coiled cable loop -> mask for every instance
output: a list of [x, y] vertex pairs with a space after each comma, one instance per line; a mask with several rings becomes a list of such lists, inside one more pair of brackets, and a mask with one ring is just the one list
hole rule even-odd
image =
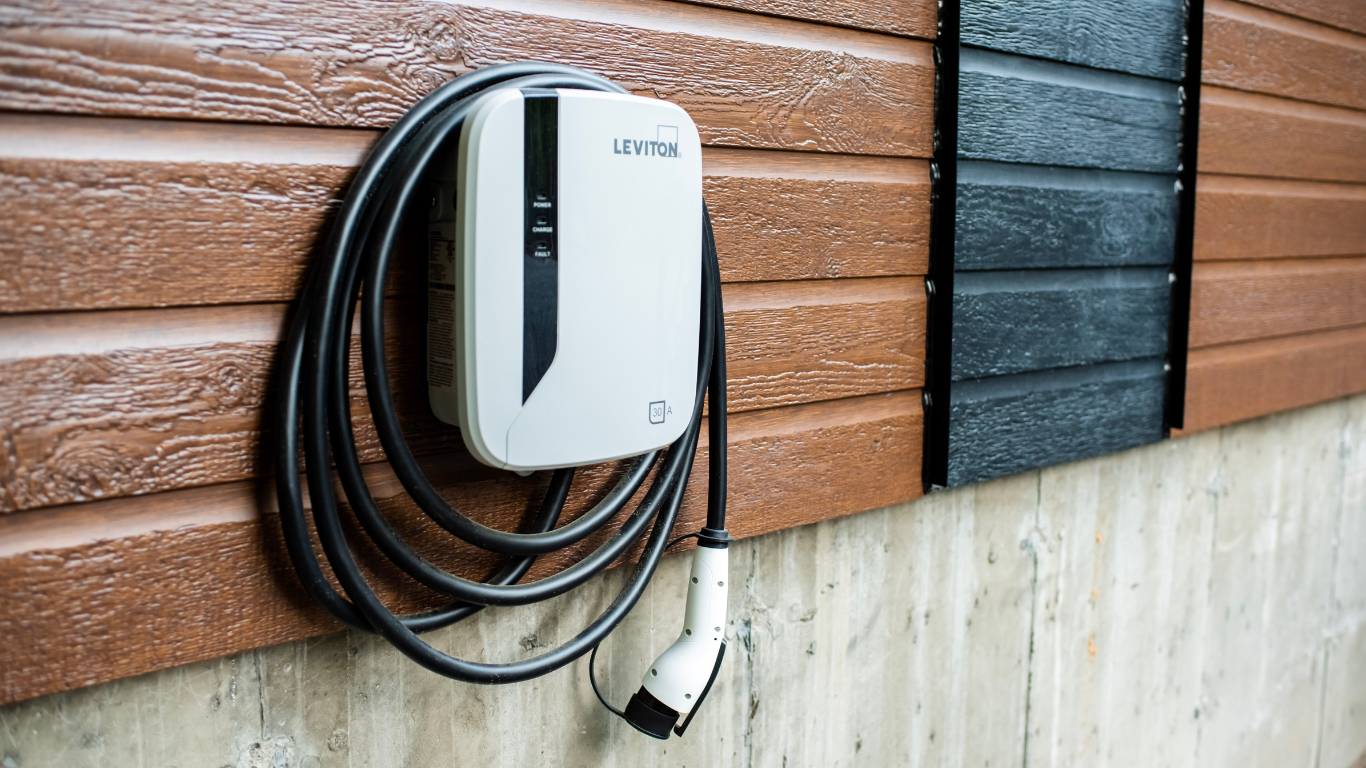
[[[626, 616], [639, 599], [661, 559], [679, 511], [699, 440], [704, 397], [710, 397], [708, 528], [725, 529], [725, 366], [719, 267], [710, 220], [704, 206], [698, 378], [691, 419], [682, 436], [665, 451], [653, 451], [636, 458], [612, 490], [577, 520], [557, 528], [574, 476], [574, 469], [555, 470], [544, 502], [525, 533], [504, 532], [476, 522], [447, 504], [424, 475], [400, 429], [385, 358], [383, 302], [389, 266], [404, 214], [417, 199], [434, 159], [453, 144], [480, 93], [501, 88], [568, 88], [626, 93], [619, 85], [573, 67], [543, 63], [515, 63], [478, 70], [446, 84], [419, 102], [382, 137], [360, 170], [336, 218], [331, 238], [305, 287], [282, 348], [274, 429], [277, 494], [287, 551], [306, 590], [331, 616], [353, 629], [379, 633], [422, 666], [455, 679], [479, 683], [508, 683], [534, 678], [564, 666], [598, 645]], [[416, 635], [466, 618], [485, 606], [527, 605], [561, 595], [600, 574], [644, 536], [645, 549], [620, 593], [599, 617], [566, 643], [537, 657], [509, 664], [461, 660], [437, 650]], [[388, 523], [366, 485], [352, 427], [348, 380], [350, 333], [359, 297], [363, 372], [376, 431], [393, 471], [419, 508], [441, 528], [468, 543], [512, 559], [484, 583], [461, 578], [423, 559]], [[360, 570], [343, 528], [330, 470], [333, 466], [347, 501], [366, 535], [386, 557], [417, 582], [454, 599], [442, 608], [399, 616], [384, 606]], [[637, 507], [597, 549], [556, 575], [521, 584], [537, 556], [578, 544], [617, 516], [654, 470], [656, 476]], [[327, 563], [343, 590], [333, 589], [314, 550], [302, 496], [307, 483], [312, 520]], [[305, 472], [298, 466], [301, 446]]]

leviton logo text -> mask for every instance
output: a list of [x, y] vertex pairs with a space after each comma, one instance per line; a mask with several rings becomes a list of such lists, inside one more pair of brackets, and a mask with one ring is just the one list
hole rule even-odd
[[666, 126], [660, 125], [658, 129], [658, 140], [638, 140], [627, 138], [614, 139], [614, 154], [678, 158], [679, 154], [677, 133], [679, 129], [675, 126]]

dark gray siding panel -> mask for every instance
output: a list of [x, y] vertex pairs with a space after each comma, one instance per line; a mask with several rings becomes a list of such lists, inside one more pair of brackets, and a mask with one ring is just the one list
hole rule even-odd
[[961, 161], [958, 168], [955, 244], [955, 268], [959, 270], [1164, 265], [1170, 263], [1175, 242], [1177, 199], [1174, 176], [1003, 164], [977, 161]]
[[949, 484], [955, 486], [1032, 469], [1098, 456], [1161, 440], [1164, 385], [1162, 360], [1151, 360], [1018, 375], [977, 382], [959, 382], [951, 390]]
[[954, 380], [968, 379], [1161, 355], [1165, 352], [1170, 296], [1167, 268], [1143, 268], [1080, 270], [1038, 270], [958, 273], [954, 286], [954, 331], [952, 373]]
[[1175, 81], [1181, 79], [1185, 14], [1182, 0], [963, 0], [961, 7], [961, 42], [991, 49]]
[[948, 39], [961, 32], [959, 53], [956, 122], [950, 124], [958, 161], [945, 177], [954, 185], [953, 236], [935, 241], [952, 247], [952, 312], [933, 315], [951, 326], [951, 343], [930, 347], [934, 371], [949, 373], [929, 387], [928, 434], [944, 440], [938, 425], [947, 423], [947, 453], [937, 453], [931, 481], [958, 485], [1131, 448], [1162, 439], [1172, 287], [1169, 278], [1176, 252], [1181, 195], [1176, 183], [1181, 153], [1182, 108], [1179, 86], [1185, 65], [1185, 0], [961, 0], [961, 26], [949, 12]]
[[1177, 86], [1167, 82], [965, 48], [961, 52], [958, 140], [959, 156], [968, 159], [1163, 173], [1177, 172], [1180, 119]]

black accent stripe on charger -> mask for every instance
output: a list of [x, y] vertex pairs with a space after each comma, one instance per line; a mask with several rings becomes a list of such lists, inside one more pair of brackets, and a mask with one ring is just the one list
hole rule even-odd
[[558, 93], [550, 89], [524, 89], [524, 226], [523, 365], [522, 400], [524, 404], [552, 363], [557, 350], [558, 282], [558, 252], [557, 231]]

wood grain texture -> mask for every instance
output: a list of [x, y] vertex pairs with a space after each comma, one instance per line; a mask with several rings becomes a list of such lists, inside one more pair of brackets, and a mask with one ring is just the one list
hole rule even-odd
[[[0, 322], [0, 420], [5, 450], [0, 462], [0, 512], [239, 480], [261, 474], [262, 414], [268, 408], [276, 345], [287, 312], [284, 305], [241, 306], [12, 316]], [[725, 286], [727, 311], [729, 407], [735, 411], [908, 389], [923, 382], [925, 303], [923, 281], [915, 277]], [[419, 454], [454, 449], [462, 444], [457, 430], [431, 417], [424, 388], [406, 387], [395, 385], [396, 402], [409, 440]], [[389, 324], [391, 380], [425, 382], [422, 348], [404, 348], [399, 339], [424, 339], [421, 312], [393, 312]], [[352, 358], [352, 409], [362, 461], [377, 461], [383, 456], [368, 415], [357, 345]]]
[[[17, 222], [0, 241], [0, 508], [0, 546], [0, 703], [335, 630], [300, 594], [281, 548], [262, 447], [276, 348], [288, 307], [354, 171], [382, 129], [433, 88], [464, 72], [503, 61], [537, 59], [575, 64], [688, 109], [705, 137], [704, 178], [723, 260], [729, 346], [731, 531], [746, 536], [908, 500], [919, 495], [925, 296], [929, 207], [928, 162], [933, 94], [931, 47], [908, 37], [933, 35], [933, 4], [920, 0], [801, 9], [778, 0], [719, 0], [711, 5], [629, 0], [487, 0], [475, 5], [332, 0], [286, 9], [264, 0], [125, 4], [36, 0], [0, 7], [0, 110], [0, 200]], [[432, 419], [420, 390], [396, 392], [403, 426], [428, 473], [451, 502], [493, 525], [517, 526], [544, 490], [545, 477], [517, 478], [482, 467], [465, 455], [457, 431]], [[387, 513], [437, 563], [480, 577], [497, 563], [453, 545], [420, 520], [382, 461], [353, 354], [352, 413], [365, 470]], [[579, 473], [570, 514], [586, 509], [621, 468], [606, 464]], [[404, 609], [431, 604], [432, 596], [375, 566], [384, 594]], [[389, 320], [390, 340], [423, 338], [419, 302], [401, 301]], [[423, 381], [421, 348], [391, 351], [390, 370], [399, 382]], [[683, 513], [689, 531], [702, 522], [706, 440]], [[553, 573], [609, 532], [539, 562], [532, 576]], [[421, 270], [400, 271], [391, 287], [404, 296], [420, 286]], [[879, 26], [883, 35], [833, 26]]]
[[1161, 265], [1170, 264], [1175, 245], [1177, 204], [1174, 177], [1026, 166], [1006, 166], [998, 170], [995, 165], [963, 160], [958, 167], [954, 268], [959, 271], [1001, 269]]
[[935, 3], [924, 0], [888, 0], [884, 2], [870, 2], [859, 0], [834, 0], [822, 3], [806, 3], [793, 0], [686, 0], [686, 1], [767, 15], [814, 21], [845, 27], [871, 30], [932, 40], [937, 36], [937, 13]]
[[[269, 493], [251, 483], [235, 483], [153, 496], [73, 505], [43, 515], [0, 517], [0, 628], [11, 641], [0, 646], [0, 704], [335, 630], [299, 590], [282, 547]], [[743, 537], [908, 500], [919, 496], [920, 395], [915, 391], [736, 415], [730, 425], [730, 521], [733, 534]], [[487, 512], [497, 506], [504, 522], [521, 517], [544, 485], [544, 478], [511, 479], [500, 473], [483, 481], [442, 484], [441, 491], [453, 500]], [[493, 563], [474, 559], [442, 538], [420, 544], [440, 565], [477, 577]], [[705, 517], [705, 446], [689, 487], [679, 528], [693, 531]], [[432, 596], [414, 588], [396, 589], [386, 572], [375, 575], [381, 590], [400, 611], [432, 604]], [[405, 534], [424, 531], [406, 497], [381, 502]], [[572, 506], [581, 510], [602, 488], [604, 477], [597, 477], [592, 493], [577, 489]], [[533, 578], [564, 567], [564, 560], [547, 558], [537, 565]], [[379, 493], [394, 484], [379, 466], [370, 468]]]
[[967, 159], [1165, 173], [1174, 173], [1178, 165], [1179, 109], [1175, 84], [965, 48], [960, 76], [958, 156]]
[[[0, 203], [11, 215], [12, 226], [0, 243], [0, 313], [293, 300], [304, 270], [327, 235], [327, 224], [360, 160], [378, 135], [377, 131], [0, 114], [6, 141], [0, 148]], [[704, 183], [727, 281], [921, 274], [926, 268], [929, 207], [928, 165], [924, 161], [724, 149], [704, 150]], [[409, 292], [421, 289], [422, 264], [399, 259], [393, 280]]]
[[1366, 324], [1366, 258], [1204, 263], [1196, 265], [1193, 271], [1189, 344], [1191, 348]]
[[948, 483], [959, 485], [1094, 456], [1160, 439], [1170, 293], [1168, 270], [1176, 243], [1177, 193], [1181, 125], [1178, 81], [1184, 61], [1184, 6], [1172, 0], [1132, 3], [1109, 0], [975, 0], [962, 5], [963, 28], [958, 119], [958, 175], [953, 296], [952, 390], [948, 407]]
[[1140, 358], [1165, 354], [1170, 294], [1166, 268], [1149, 268], [988, 272], [957, 273], [954, 284], [953, 379], [959, 380]]
[[1366, 182], [1366, 113], [1341, 108], [1309, 104], [1265, 95], [1241, 92], [1215, 86], [1202, 87], [1198, 170], [1205, 173], [1351, 182]]
[[0, 159], [0, 198], [13, 225], [0, 247], [0, 311], [19, 312], [291, 300], [301, 288], [302, 276], [340, 200], [339, 193], [356, 169], [330, 166], [179, 163], [84, 162]]
[[1183, 3], [1170, 0], [1131, 2], [1124, 0], [971, 0], [961, 5], [961, 39], [964, 44], [1047, 59], [1175, 81], [1181, 80], [1184, 50], [1185, 18]]
[[1366, 11], [1357, 0], [1246, 0], [1250, 4], [1279, 11], [1305, 19], [1315, 21], [1366, 35]]
[[480, 6], [363, 0], [327, 0], [280, 13], [267, 1], [108, 5], [74, 0], [56, 9], [39, 2], [4, 8], [0, 52], [10, 63], [0, 75], [0, 107], [8, 109], [322, 125], [385, 127], [434, 87], [472, 69], [506, 61], [539, 60], [573, 64], [611, 78], [636, 93], [664, 98], [689, 110], [707, 144], [926, 157], [930, 155], [933, 72], [929, 43], [687, 4], [621, 0], [486, 2]]
[[1366, 326], [1349, 328], [1194, 350], [1190, 351], [1186, 397], [1185, 433], [1197, 432], [1247, 419], [1330, 400], [1366, 390]]
[[1160, 359], [1089, 366], [1067, 370], [1020, 374], [972, 382], [958, 382], [953, 388], [950, 412], [949, 482], [956, 486], [1031, 469], [1094, 457], [1161, 440], [1165, 376]]
[[1199, 261], [1352, 255], [1366, 255], [1366, 186], [1202, 175], [1197, 182], [1194, 258]]
[[1357, 109], [1366, 108], [1366, 37], [1327, 27], [1229, 0], [1210, 0], [1205, 7], [1202, 81], [1232, 88]]
[[727, 333], [728, 406], [735, 411], [920, 387], [924, 379], [926, 304], [924, 280], [917, 277], [724, 285]]
[[923, 183], [905, 184], [809, 179], [750, 178], [705, 176], [704, 193], [711, 213], [724, 281], [784, 280], [924, 274], [928, 268], [928, 241], [930, 210], [928, 166], [912, 160], [925, 170]]

